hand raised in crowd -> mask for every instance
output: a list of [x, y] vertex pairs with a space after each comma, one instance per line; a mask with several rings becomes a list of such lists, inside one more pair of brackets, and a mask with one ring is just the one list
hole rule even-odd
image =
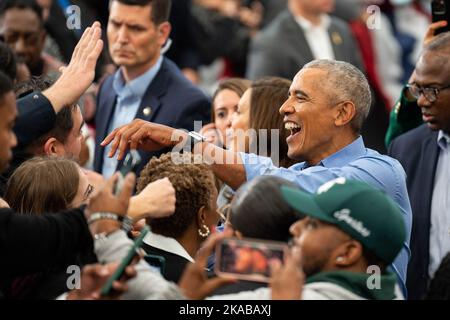
[[134, 221], [138, 221], [147, 217], [158, 218], [166, 217], [172, 215], [175, 211], [175, 202], [176, 204], [175, 190], [168, 178], [164, 178], [148, 184], [137, 196], [131, 197], [128, 212], [128, 216], [132, 218]]
[[272, 300], [297, 300], [301, 298], [305, 277], [302, 267], [302, 260], [300, 248], [293, 247], [295, 248], [285, 250], [284, 264], [282, 266], [279, 261], [274, 261], [271, 265], [271, 270], [272, 274], [270, 282]]
[[448, 23], [447, 21], [443, 20], [444, 21], [439, 21], [431, 24], [428, 29], [425, 35], [423, 42], [423, 47], [427, 46], [431, 41], [433, 41], [436, 36], [436, 31], [441, 28], [446, 27]]
[[107, 297], [102, 297], [100, 293], [102, 287], [112, 275], [119, 265], [119, 263], [109, 263], [111, 264], [104, 265], [100, 264], [88, 265], [84, 267], [81, 276], [80, 289], [73, 290], [67, 295], [67, 300], [83, 300], [114, 299], [118, 299], [121, 294], [125, 293], [128, 289], [127, 281], [130, 279], [135, 277], [137, 273], [133, 265], [129, 266], [125, 269], [125, 276], [121, 279], [113, 283], [114, 295]]
[[[92, 213], [99, 212], [113, 213], [124, 217], [127, 213], [130, 199], [133, 193], [136, 178], [134, 173], [130, 173], [125, 177], [120, 194], [116, 196], [113, 192], [114, 186], [118, 179], [118, 172], [105, 182], [105, 185], [92, 196], [87, 207], [86, 214], [87, 220]], [[121, 223], [119, 221], [107, 219], [101, 219], [89, 225], [93, 235], [103, 232], [109, 233], [113, 232], [121, 227]]]
[[209, 279], [205, 271], [209, 257], [212, 253], [217, 243], [224, 238], [230, 237], [234, 234], [230, 228], [222, 233], [217, 233], [213, 234], [207, 238], [204, 245], [198, 252], [194, 263], [191, 263], [186, 267], [178, 285], [183, 293], [188, 299], [197, 300], [203, 299], [222, 286], [236, 282], [236, 279], [225, 277], [217, 277]]
[[147, 151], [156, 151], [166, 147], [171, 147], [182, 141], [187, 139], [187, 133], [164, 125], [149, 122], [139, 119], [135, 119], [130, 123], [115, 129], [105, 138], [101, 144], [102, 148], [110, 144], [111, 144], [111, 150], [107, 156], [112, 157], [119, 151], [117, 159], [120, 160], [124, 157], [128, 148], [133, 149], [137, 149]]
[[53, 86], [43, 92], [43, 95], [47, 97], [51, 103], [56, 113], [65, 106], [74, 104], [90, 86], [94, 80], [96, 63], [103, 49], [103, 42], [101, 39], [101, 28], [99, 22], [94, 22], [91, 27], [86, 28], [74, 51], [70, 62], [67, 67], [62, 68], [62, 74]]

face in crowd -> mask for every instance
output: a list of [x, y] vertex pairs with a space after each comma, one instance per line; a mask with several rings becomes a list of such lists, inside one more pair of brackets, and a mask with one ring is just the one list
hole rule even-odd
[[43, 22], [36, 12], [29, 8], [9, 8], [4, 14], [0, 21], [0, 33], [3, 37], [4, 40], [16, 54], [20, 60], [25, 62], [30, 70], [36, 69], [39, 65], [41, 61], [41, 54], [44, 47], [46, 35], [43, 25]]
[[234, 114], [238, 109], [238, 105], [240, 98], [238, 94], [234, 91], [229, 89], [224, 89], [218, 93], [213, 102], [214, 108], [214, 122], [216, 128], [219, 132], [221, 139], [225, 139], [227, 132], [231, 127], [232, 121]]
[[319, 69], [303, 69], [295, 77], [289, 92], [289, 97], [280, 109], [280, 111], [284, 116], [285, 128], [291, 132], [286, 141], [289, 147], [288, 156], [292, 159], [307, 159], [312, 162], [315, 161], [310, 159], [322, 159], [333, 142], [333, 135], [338, 121], [336, 117], [339, 110], [336, 106], [330, 105], [330, 98], [326, 91], [327, 87], [321, 87], [326, 79], [327, 72]]
[[433, 130], [442, 130], [446, 132], [450, 132], [450, 70], [450, 63], [448, 58], [448, 54], [444, 54], [437, 52], [426, 51], [417, 63], [413, 80], [414, 85], [429, 92], [427, 93], [421, 93], [417, 101], [418, 105], [421, 109], [423, 117], [423, 121]]
[[171, 28], [168, 22], [155, 23], [153, 20], [151, 3], [145, 6], [123, 4], [118, 1], [113, 1], [110, 8], [110, 13], [107, 30], [107, 34], [110, 54], [115, 64], [122, 66], [129, 71], [139, 74], [144, 72], [157, 61], [161, 48], [167, 40]]
[[227, 132], [227, 141], [230, 146], [230, 150], [245, 152], [249, 149], [249, 135], [245, 133], [249, 130], [250, 122], [250, 111], [251, 97], [252, 89], [247, 89], [239, 101], [236, 112], [233, 113], [232, 116], [231, 128]]
[[16, 108], [16, 102], [14, 93], [11, 91], [2, 96], [0, 99], [0, 173], [7, 168], [12, 158], [12, 149], [17, 145], [17, 141], [16, 136], [13, 130], [17, 113]]

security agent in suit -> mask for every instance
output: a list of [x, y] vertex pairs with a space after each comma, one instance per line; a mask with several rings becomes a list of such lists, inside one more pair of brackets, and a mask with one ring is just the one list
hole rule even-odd
[[[426, 47], [416, 66], [415, 74], [409, 87], [409, 93], [417, 99], [417, 109], [421, 111], [424, 124], [400, 136], [392, 141], [389, 150], [389, 155], [398, 159], [403, 166], [408, 176], [407, 184], [413, 215], [413, 220], [411, 242], [411, 258], [408, 269], [407, 283], [410, 299], [419, 299], [423, 297], [429, 284], [429, 280], [437, 269], [442, 259], [450, 250], [450, 214], [448, 201], [450, 194], [450, 142], [449, 134], [450, 130], [450, 34], [446, 33], [439, 36]], [[393, 123], [391, 127], [395, 127], [391, 131], [398, 131], [412, 123], [418, 123], [415, 112], [404, 112], [413, 107], [415, 103], [402, 98], [393, 113], [399, 115], [397, 119], [400, 123]]]
[[[100, 147], [100, 142], [114, 129], [130, 122], [135, 118], [139, 118], [188, 130], [194, 130], [194, 121], [200, 121], [205, 122], [209, 120], [210, 102], [203, 93], [185, 78], [175, 64], [161, 55], [161, 49], [167, 41], [171, 27], [168, 21], [171, 0], [141, 0], [137, 1], [121, 0], [114, 0], [111, 4], [107, 32], [110, 54], [114, 62], [120, 67], [116, 73], [105, 80], [99, 91], [96, 118], [96, 145], [94, 163], [94, 169], [109, 178], [121, 165], [114, 159], [108, 157], [109, 148], [104, 149]], [[155, 153], [141, 152], [142, 164], [135, 170], [138, 174], [152, 156], [158, 156], [161, 152]]]
[[268, 26], [255, 36], [251, 43], [248, 58], [247, 77], [252, 80], [265, 76], [277, 76], [292, 79], [298, 71], [307, 63], [316, 59], [331, 59], [349, 62], [364, 71], [359, 51], [350, 30], [344, 21], [326, 14], [334, 10], [334, 0], [323, 1], [309, 0], [288, 0], [288, 9], [278, 15]]

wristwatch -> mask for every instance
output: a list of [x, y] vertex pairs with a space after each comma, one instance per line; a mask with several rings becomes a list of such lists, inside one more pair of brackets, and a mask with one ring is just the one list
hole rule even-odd
[[204, 142], [206, 141], [206, 137], [194, 131], [190, 131], [188, 134], [190, 138], [190, 142], [191, 152], [195, 151], [194, 150], [194, 146], [198, 143], [200, 142]]

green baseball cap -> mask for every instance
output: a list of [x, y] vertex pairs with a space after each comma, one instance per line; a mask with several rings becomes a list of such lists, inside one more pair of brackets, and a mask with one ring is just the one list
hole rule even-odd
[[293, 188], [282, 186], [281, 192], [285, 200], [296, 210], [303, 214], [334, 225], [359, 242], [366, 248], [386, 263], [391, 264], [399, 253], [406, 238], [406, 230], [402, 214], [397, 204], [381, 191], [363, 182], [339, 178], [323, 184], [314, 195]]

